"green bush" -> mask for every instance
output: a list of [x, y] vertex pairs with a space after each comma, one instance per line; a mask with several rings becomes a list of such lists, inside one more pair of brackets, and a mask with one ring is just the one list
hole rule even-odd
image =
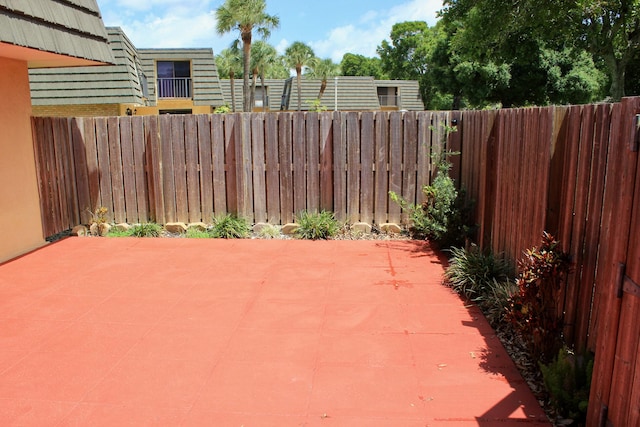
[[518, 262], [519, 275], [516, 281], [519, 292], [511, 298], [508, 315], [509, 319], [527, 344], [533, 358], [547, 362], [551, 360], [557, 354], [562, 345], [563, 318], [558, 313], [558, 291], [566, 281], [571, 269], [569, 255], [561, 250], [559, 242], [549, 233], [544, 231], [541, 245], [525, 251], [524, 256]]
[[501, 257], [498, 257], [489, 251], [483, 251], [478, 247], [474, 245], [468, 250], [463, 248], [451, 248], [450, 252], [452, 255], [449, 261], [449, 265], [445, 271], [445, 282], [460, 294], [472, 299], [484, 296], [490, 292], [496, 287], [496, 283], [508, 282], [510, 279], [511, 265]]
[[561, 348], [554, 360], [548, 364], [540, 364], [540, 369], [542, 373], [545, 385], [555, 408], [563, 418], [572, 419], [582, 424], [586, 417], [593, 367], [593, 355], [589, 352], [578, 355], [566, 348]]
[[162, 231], [162, 227], [155, 223], [144, 223], [140, 224], [136, 224], [131, 227], [128, 231], [129, 235], [135, 237], [159, 237]]
[[466, 193], [456, 189], [454, 180], [449, 176], [449, 171], [452, 165], [447, 161], [447, 157], [456, 153], [445, 153], [437, 164], [438, 171], [431, 185], [424, 186], [422, 190], [426, 199], [420, 206], [408, 202], [394, 192], [389, 193], [392, 200], [400, 205], [403, 210], [408, 211], [411, 222], [409, 230], [413, 237], [432, 241], [442, 248], [446, 248], [454, 246], [461, 246], [472, 231], [470, 218], [471, 206], [466, 200]]
[[259, 232], [257, 233], [259, 238], [264, 239], [274, 239], [280, 236], [280, 229], [274, 225], [272, 224], [266, 224], [265, 226], [261, 228]]
[[311, 240], [328, 239], [334, 236], [339, 231], [340, 226], [333, 213], [325, 211], [318, 213], [311, 213], [304, 211], [297, 216], [297, 222], [299, 226], [295, 233], [298, 238]]
[[250, 231], [250, 225], [246, 219], [232, 214], [227, 214], [222, 216], [216, 217], [213, 220], [213, 225], [209, 233], [211, 237], [218, 238], [232, 239], [249, 237]]
[[107, 234], [107, 237], [130, 237], [131, 235], [130, 230], [126, 230], [118, 228], [111, 228]]

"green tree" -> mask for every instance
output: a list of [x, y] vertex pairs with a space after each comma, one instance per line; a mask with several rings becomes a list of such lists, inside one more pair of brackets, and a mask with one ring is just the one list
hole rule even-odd
[[302, 42], [296, 41], [285, 50], [285, 57], [288, 65], [296, 71], [298, 106], [297, 110], [301, 111], [302, 104], [301, 95], [301, 79], [304, 68], [313, 68], [316, 62], [316, 58], [312, 48]]
[[242, 57], [241, 53], [237, 48], [232, 47], [223, 50], [217, 55], [215, 59], [218, 71], [221, 77], [226, 77], [230, 79], [230, 83], [232, 103], [232, 112], [236, 112], [235, 81], [235, 74], [241, 70]]
[[216, 10], [217, 26], [217, 30], [220, 35], [235, 30], [239, 31], [242, 43], [243, 55], [243, 111], [251, 111], [250, 74], [250, 63], [252, 38], [254, 29], [264, 38], [268, 38], [271, 29], [279, 27], [279, 17], [270, 15], [265, 12], [266, 5], [265, 0], [225, 0], [225, 3]]
[[383, 80], [389, 78], [382, 69], [382, 62], [380, 58], [375, 57], [369, 58], [359, 54], [348, 53], [344, 54], [340, 64], [342, 75], [349, 76], [372, 76], [376, 79]]
[[274, 47], [263, 41], [257, 41], [252, 45], [251, 66], [253, 79], [251, 93], [252, 105], [255, 105], [255, 90], [257, 77], [260, 77], [262, 88], [262, 105], [265, 110], [267, 106], [266, 91], [264, 81], [266, 72], [272, 65], [276, 63], [278, 55]]
[[325, 92], [327, 86], [327, 82], [328, 78], [340, 75], [340, 67], [336, 64], [329, 58], [321, 60], [317, 58], [315, 61], [315, 66], [309, 74], [310, 77], [321, 80], [321, 85], [317, 99], [320, 100]]
[[491, 52], [496, 53], [505, 48], [508, 42], [518, 41], [517, 36], [523, 34], [541, 42], [542, 49], [552, 49], [560, 52], [566, 49], [586, 49], [593, 57], [594, 63], [603, 65], [610, 82], [609, 93], [613, 100], [617, 100], [624, 96], [626, 75], [634, 56], [640, 47], [640, 0], [583, 0], [572, 2], [561, 0], [550, 0], [542, 7], [537, 0], [445, 0], [441, 16], [450, 22], [457, 21], [468, 26], [470, 16], [478, 24], [465, 30], [477, 46], [483, 46]]

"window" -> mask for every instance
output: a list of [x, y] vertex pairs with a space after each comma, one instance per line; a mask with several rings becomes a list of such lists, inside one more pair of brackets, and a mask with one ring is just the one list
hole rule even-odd
[[189, 61], [157, 61], [157, 72], [158, 98], [191, 98], [191, 65]]
[[378, 87], [377, 90], [380, 106], [398, 106], [397, 91], [397, 87]]

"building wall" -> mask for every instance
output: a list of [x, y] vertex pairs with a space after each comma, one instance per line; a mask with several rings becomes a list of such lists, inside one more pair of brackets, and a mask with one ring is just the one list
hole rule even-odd
[[3, 100], [0, 104], [0, 174], [0, 262], [7, 260], [44, 245], [40, 213], [40, 208], [30, 120], [31, 106], [27, 62], [0, 57], [0, 69], [2, 73], [0, 80], [0, 90]]
[[100, 116], [115, 116], [120, 115], [120, 108], [119, 104], [77, 104], [73, 105], [34, 105], [32, 108], [32, 116], [53, 117], [77, 117]]

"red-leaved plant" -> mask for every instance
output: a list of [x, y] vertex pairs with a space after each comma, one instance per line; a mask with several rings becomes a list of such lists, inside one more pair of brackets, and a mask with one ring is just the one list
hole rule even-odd
[[561, 287], [566, 281], [571, 269], [569, 255], [561, 250], [559, 242], [549, 233], [543, 232], [541, 245], [525, 251], [523, 258], [517, 261], [519, 274], [516, 283], [520, 291], [509, 300], [507, 316], [526, 343], [533, 358], [544, 362], [554, 359], [562, 345], [563, 316], [558, 311], [558, 294]]

